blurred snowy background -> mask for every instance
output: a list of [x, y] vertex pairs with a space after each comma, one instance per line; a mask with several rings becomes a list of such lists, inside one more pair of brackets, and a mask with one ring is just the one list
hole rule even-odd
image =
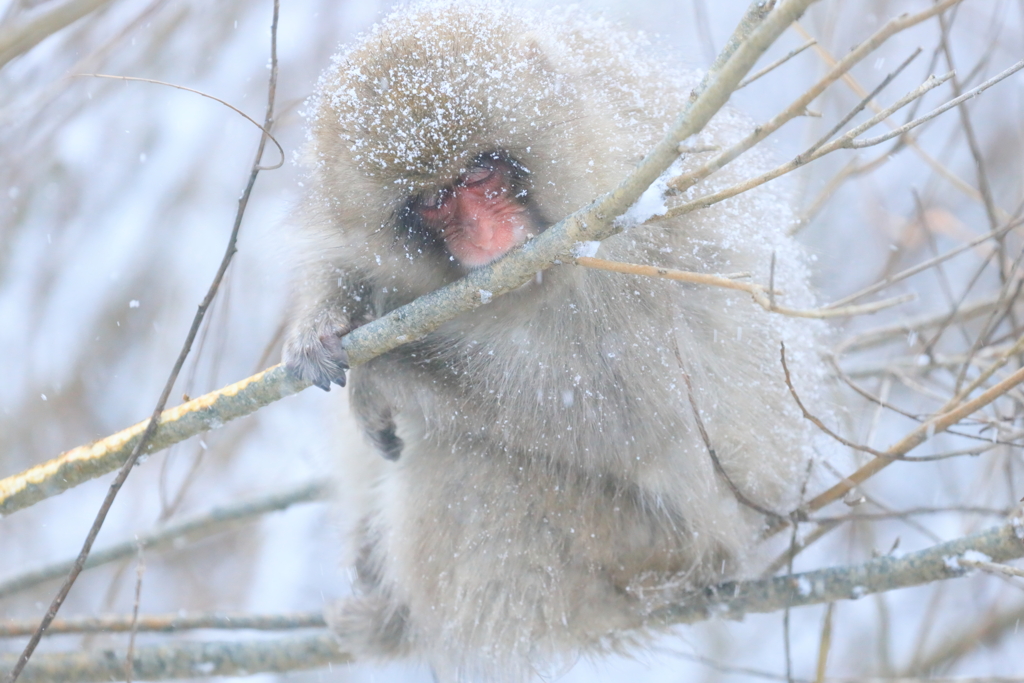
[[[72, 76], [95, 72], [159, 79], [216, 95], [262, 121], [266, 97], [271, 1], [113, 0], [0, 67], [0, 478], [144, 419], [150, 412], [221, 257], [260, 132], [215, 101], [159, 85]], [[798, 236], [816, 252], [821, 301], [831, 301], [991, 230], [990, 218], [978, 196], [977, 166], [956, 110], [919, 130], [919, 148], [885, 146], [859, 153], [859, 163], [879, 159], [875, 168], [833, 182], [856, 156], [836, 153], [794, 175], [790, 184], [807, 219]], [[197, 396], [278, 362], [290, 271], [288, 217], [301, 192], [301, 170], [292, 160], [303, 139], [302, 104], [333, 52], [366, 28], [391, 4], [378, 0], [293, 0], [281, 6], [276, 134], [288, 156], [284, 167], [260, 175], [242, 227], [238, 253], [172, 397]], [[97, 550], [136, 537], [166, 522], [328, 476], [333, 455], [360, 438], [349, 425], [344, 393], [310, 390], [150, 458], [132, 473], [98, 539]], [[331, 505], [302, 503], [216, 534], [146, 551], [140, 608], [143, 613], [230, 611], [268, 613], [314, 610], [346, 591], [345, 553]], [[917, 676], [926, 669], [963, 676], [1024, 677], [1023, 580], [978, 576], [836, 604], [828, 677]], [[796, 570], [863, 561], [874, 553], [905, 552], [992, 526], [1024, 495], [1024, 464], [1019, 446], [999, 446], [975, 456], [894, 465], [866, 486], [867, 503], [829, 507], [829, 516], [859, 514], [796, 558]], [[783, 613], [681, 628], [635, 659], [580, 661], [562, 681], [669, 681], [786, 679]], [[936, 409], [955, 381], [941, 359], [970, 349], [984, 321], [950, 324], [939, 337], [903, 333], [842, 362], [865, 388], [916, 414]], [[76, 554], [111, 478], [106, 476], [0, 520], [0, 582]], [[744, 0], [610, 0], [583, 4], [651, 37], [656, 45], [696, 68], [707, 67], [747, 5]], [[968, 105], [994, 205], [1012, 216], [1024, 198], [1024, 78], [1018, 73]], [[965, 0], [948, 35], [960, 79], [970, 88], [1024, 56], [1024, 1]], [[835, 325], [837, 342], [865, 329], [952, 310], [956, 301], [996, 296], [1002, 284], [986, 243], [885, 293], [917, 292], [918, 300], [882, 314]], [[929, 0], [831, 0], [814, 7], [801, 23], [831, 54], [841, 56], [890, 17], [931, 6]], [[869, 90], [920, 45], [923, 54], [878, 98], [886, 105], [933, 73], [948, 71], [933, 19], [893, 38], [852, 73]], [[132, 612], [137, 560], [133, 557], [85, 571], [70, 594], [61, 616]], [[827, 65], [813, 48], [737, 94], [732, 103], [759, 121], [771, 117], [820, 77]], [[838, 387], [834, 423], [854, 440], [884, 449], [915, 424]], [[840, 82], [812, 105], [821, 116], [796, 119], [770, 140], [780, 160], [789, 159], [834, 125], [860, 98]], [[810, 607], [788, 615], [793, 676], [814, 679], [825, 607]], [[282, 676], [295, 681], [430, 681], [430, 671], [415, 665], [362, 665]], [[39, 618], [60, 584], [53, 581], [0, 596], [0, 619]], [[59, 0], [0, 0], [0, 44], [19, 21], [49, 12]], [[1012, 442], [1023, 397], [999, 403], [977, 430]], [[125, 646], [127, 635], [53, 637], [41, 650]], [[239, 637], [232, 633], [201, 631], [177, 636], [140, 635], [139, 643]], [[978, 447], [978, 440], [940, 437], [921, 449], [922, 454]], [[1016, 339], [1012, 309], [985, 344]], [[762, 65], [806, 42], [790, 29]], [[948, 85], [928, 95], [920, 113], [951, 97]], [[25, 639], [0, 639], [0, 652], [20, 652]], [[1021, 241], [1011, 233], [1006, 248], [1011, 260], [1020, 254]], [[942, 513], [891, 515], [920, 508], [944, 508]], [[838, 455], [844, 471], [861, 455]], [[269, 144], [264, 163], [276, 163], [278, 153]]]

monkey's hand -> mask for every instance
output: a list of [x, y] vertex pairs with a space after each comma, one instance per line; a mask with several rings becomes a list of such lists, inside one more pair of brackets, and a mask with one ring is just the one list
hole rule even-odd
[[294, 326], [284, 346], [283, 360], [288, 371], [297, 378], [308, 381], [326, 391], [330, 391], [331, 382], [343, 387], [346, 383], [345, 371], [349, 369], [348, 356], [341, 343], [342, 337], [354, 328], [347, 319], [343, 320], [326, 313], [321, 313], [311, 322]]

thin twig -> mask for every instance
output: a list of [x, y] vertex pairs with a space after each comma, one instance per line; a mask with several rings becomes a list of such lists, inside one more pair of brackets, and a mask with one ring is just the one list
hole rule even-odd
[[791, 542], [787, 547], [787, 549], [766, 566], [760, 575], [763, 579], [770, 577], [783, 568], [789, 567], [788, 573], [792, 573], [792, 562], [798, 554], [819, 540], [833, 530], [838, 528], [845, 522], [849, 520], [843, 520], [822, 522], [812, 531], [801, 538], [797, 536], [795, 545]]
[[913, 300], [916, 295], [910, 294], [863, 305], [829, 309], [794, 309], [774, 304], [765, 287], [754, 283], [739, 282], [723, 276], [682, 271], [674, 269], [587, 257], [577, 257], [572, 260], [576, 265], [605, 271], [663, 278], [678, 281], [713, 286], [741, 291], [750, 294], [755, 302], [767, 311], [792, 317], [811, 318], [824, 318], [845, 317], [869, 314]]
[[972, 559], [958, 558], [957, 562], [962, 566], [973, 568], [989, 573], [1017, 578], [1024, 578], [1024, 570], [1004, 564]]
[[815, 683], [824, 683], [826, 676], [828, 657], [831, 648], [832, 636], [832, 623], [835, 604], [834, 602], [828, 604], [823, 620], [821, 634], [819, 642], [818, 655], [816, 670]]
[[[291, 630], [307, 628], [324, 628], [326, 624], [321, 611], [316, 612], [269, 615], [210, 613], [190, 615], [175, 614], [157, 615], [110, 615], [95, 617], [58, 618], [53, 621], [47, 631], [46, 636], [91, 633], [150, 632], [166, 633], [204, 629], [231, 630], [259, 630], [264, 631]], [[19, 637], [30, 635], [38, 625], [32, 620], [13, 620], [0, 623], [0, 637]]]
[[129, 630], [130, 634], [128, 648], [125, 660], [126, 683], [132, 683], [134, 654], [136, 636], [138, 632], [138, 623], [143, 577], [145, 571], [144, 552], [144, 547], [140, 544], [138, 546], [138, 562], [136, 570], [136, 579], [134, 601]]
[[845, 478], [845, 479], [807, 503], [803, 508], [805, 512], [815, 511], [841, 498], [856, 485], [862, 483], [914, 448], [986, 406], [1024, 381], [1024, 367], [970, 401], [958, 405], [952, 401], [946, 404], [938, 415], [920, 425], [884, 453], [885, 457], [876, 458]]
[[670, 180], [669, 187], [679, 191], [684, 191], [723, 167], [779, 129], [782, 125], [805, 112], [809, 104], [859, 62], [892, 36], [930, 18], [956, 4], [962, 0], [945, 0], [915, 15], [905, 15], [892, 19], [834, 64], [827, 74], [779, 114], [758, 127], [743, 140], [719, 154], [699, 168]]
[[973, 651], [981, 644], [994, 645], [1007, 636], [1017, 634], [1024, 617], [1024, 607], [994, 615], [979, 624], [974, 618], [961, 625], [966, 628], [951, 633], [904, 671], [903, 675], [908, 677], [928, 675], [928, 681], [932, 680], [932, 673], [945, 669], [951, 664]]
[[[978, 185], [978, 190], [982, 197], [983, 203], [989, 222], [991, 230], [995, 230], [1001, 221], [999, 220], [977, 137], [967, 107], [962, 103], [958, 108], [962, 126], [969, 150], [975, 163]], [[940, 46], [943, 52], [950, 70], [957, 71], [951, 47], [948, 40], [949, 36], [950, 26], [943, 16], [939, 14], [938, 19], [941, 28], [940, 35]], [[959, 96], [963, 93], [960, 81], [954, 76], [951, 82], [954, 95]], [[1006, 274], [1004, 259], [1000, 259], [1000, 269], [1004, 279]]]
[[822, 432], [843, 445], [855, 450], [871, 454], [879, 458], [889, 458], [887, 454], [863, 444], [859, 444], [846, 439], [833, 431], [829, 428], [806, 408], [792, 383], [789, 369], [786, 361], [785, 344], [780, 343], [780, 358], [786, 385], [792, 397], [805, 418], [817, 427]]
[[809, 523], [827, 524], [843, 522], [862, 521], [874, 521], [898, 519], [916, 516], [946, 514], [969, 514], [998, 517], [1006, 517], [1010, 510], [1006, 509], [969, 506], [952, 506], [948, 507], [923, 507], [874, 513], [859, 512], [846, 515], [824, 516], [815, 516], [805, 521]]
[[[948, 312], [926, 314], [897, 323], [867, 330], [851, 336], [838, 344], [834, 352], [837, 357], [856, 351], [861, 351], [904, 338], [909, 334], [919, 332], [943, 325], [949, 316]], [[970, 320], [989, 313], [999, 305], [998, 297], [986, 297], [959, 306], [956, 317], [959, 320]]]
[[[771, 519], [778, 519], [781, 515], [753, 501], [742, 492], [729, 475], [722, 464], [712, 444], [703, 422], [693, 394], [692, 384], [689, 375], [683, 371], [684, 381], [687, 387], [689, 400], [696, 425], [716, 472], [726, 483], [736, 500], [743, 505]], [[682, 369], [683, 362], [677, 347], [675, 351], [677, 360]]]
[[1024, 60], [1021, 60], [975, 88], [959, 96], [934, 109], [926, 115], [919, 117], [885, 134], [870, 138], [850, 142], [850, 148], [858, 149], [873, 146], [902, 135], [925, 122], [932, 119], [972, 98], [1015, 73], [1024, 67]]
[[[130, 557], [140, 545], [152, 551], [168, 545], [175, 545], [185, 539], [193, 540], [206, 537], [233, 527], [241, 523], [272, 512], [286, 509], [292, 505], [320, 500], [328, 497], [333, 485], [329, 482], [310, 482], [292, 488], [214, 508], [206, 512], [185, 518], [138, 535], [134, 540], [128, 540], [92, 552], [84, 566], [84, 570]], [[0, 582], [0, 599], [48, 581], [66, 575], [74, 565], [74, 558], [55, 563], [8, 578]]]
[[262, 131], [274, 144], [278, 149], [282, 160], [273, 166], [258, 166], [258, 170], [276, 170], [284, 164], [285, 154], [282, 146], [266, 127], [255, 120], [243, 111], [224, 100], [204, 92], [181, 85], [154, 79], [95, 73], [84, 73], [80, 74], [73, 74], [72, 77], [93, 77], [97, 78], [150, 83], [166, 86], [196, 94], [219, 103], [240, 115]]
[[[759, 186], [793, 171], [808, 163], [836, 151], [846, 149], [857, 149], [878, 144], [895, 136], [891, 135], [870, 138], [871, 144], [860, 144], [864, 141], [854, 139], [860, 134], [883, 121], [899, 110], [951, 78], [951, 73], [938, 77], [932, 76], [919, 87], [903, 96], [896, 103], [849, 131], [841, 137], [832, 142], [815, 149], [810, 149], [790, 161], [756, 177], [721, 190], [672, 207], [657, 219], [677, 217], [699, 209], [703, 209]], [[928, 115], [908, 124], [911, 129], [935, 116]]]
[[1024, 221], [1016, 220], [996, 230], [987, 233], [957, 247], [896, 274], [885, 278], [881, 281], [836, 301], [826, 307], [836, 307], [845, 305], [863, 297], [885, 289], [899, 282], [944, 262], [976, 246], [992, 239], [997, 239], [1012, 230], [1021, 226]]
[[1024, 336], [1022, 336], [1013, 346], [999, 354], [998, 358], [984, 370], [972, 381], [962, 388], [954, 397], [954, 401], [962, 400], [968, 396], [985, 382], [996, 372], [1003, 367], [1015, 356], [1024, 351]]
[[67, 0], [41, 14], [36, 15], [24, 21], [14, 22], [0, 34], [0, 68], [16, 57], [27, 52], [48, 37], [92, 12], [97, 10], [110, 2], [110, 0]]
[[791, 51], [784, 56], [744, 79], [737, 87], [738, 90], [743, 88], [764, 76], [787, 62], [791, 59], [817, 43], [816, 39], [811, 39], [798, 48]]
[[[19, 657], [8, 678], [8, 683], [15, 683], [38, 645], [43, 633], [55, 617], [76, 579], [83, 569], [97, 535], [102, 527], [109, 509], [147, 443], [155, 433], [159, 418], [165, 406], [207, 310], [215, 297], [236, 248], [237, 237], [248, 200], [260, 169], [260, 162], [268, 135], [264, 132], [261, 136], [247, 185], [240, 198], [235, 220], [222, 261], [206, 295], [200, 304], [180, 353], [171, 371], [143, 434], [111, 484], [72, 568], [32, 637]], [[273, 106], [276, 87], [277, 67], [276, 41], [279, 0], [275, 0], [271, 30], [271, 70], [264, 130], [270, 129], [273, 122]]]
[[802, 156], [811, 154], [824, 145], [843, 129], [853, 118], [867, 107], [872, 100], [879, 94], [915, 60], [922, 50], [918, 48], [891, 72], [866, 96], [828, 131], [823, 135], [804, 152]]
[[[972, 199], [980, 202], [982, 198], [975, 189], [926, 152], [912, 135], [903, 134], [900, 138], [900, 142], [904, 144], [917, 154], [922, 160], [957, 189]], [[863, 97], [867, 92], [850, 73], [845, 73], [842, 78], [843, 82], [859, 97]], [[814, 48], [819, 55], [831, 68], [840, 62], [819, 43]], [[798, 22], [794, 22], [793, 27], [805, 40], [812, 37]], [[1009, 218], [1008, 214], [997, 207], [1001, 220], [1005, 221]], [[881, 109], [877, 104], [871, 103], [872, 109], [877, 112]], [[885, 121], [889, 126], [895, 128], [896, 124], [891, 121]]]

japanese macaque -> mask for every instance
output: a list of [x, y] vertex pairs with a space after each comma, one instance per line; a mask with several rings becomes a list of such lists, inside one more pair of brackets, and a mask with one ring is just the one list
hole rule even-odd
[[[739, 574], [766, 519], [756, 508], [784, 513], [794, 505], [809, 462], [808, 432], [785, 386], [778, 353], [783, 340], [798, 385], [812, 401], [819, 333], [816, 323], [767, 314], [741, 292], [596, 271], [563, 263], [429, 334], [350, 371], [350, 404], [375, 451], [346, 454], [343, 495], [358, 508], [354, 594], [331, 610], [329, 621], [346, 649], [358, 658], [419, 657], [443, 680], [521, 680], [589, 653], [626, 648], [644, 635], [645, 617], [667, 598]], [[339, 341], [347, 332], [503, 256], [620, 182], [682, 109], [696, 77], [655, 56], [643, 40], [568, 9], [537, 15], [503, 5], [444, 2], [402, 8], [333, 60], [310, 103], [309, 190], [302, 213], [309, 247], [284, 360], [292, 372], [321, 386], [344, 385], [347, 360]], [[765, 284], [774, 258], [774, 281], [790, 305], [810, 304], [805, 255], [783, 235], [791, 217], [786, 202], [761, 189], [678, 219], [648, 221], [601, 243], [597, 256], [711, 273], [745, 272]], [[727, 144], [748, 123], [725, 111], [702, 133], [702, 143]], [[702, 192], [737, 180], [738, 173], [725, 170], [696, 188]], [[756, 150], [744, 164], [744, 175], [766, 164]], [[712, 449], [725, 472], [717, 474]]]

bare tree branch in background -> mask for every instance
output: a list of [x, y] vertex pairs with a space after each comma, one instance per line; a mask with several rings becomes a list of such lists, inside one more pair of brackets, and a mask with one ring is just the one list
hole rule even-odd
[[[6, 18], [0, 26], [0, 68], [18, 56], [30, 50], [45, 39], [89, 14], [110, 3], [112, 0], [67, 0], [55, 7], [44, 7], [33, 12], [25, 12], [26, 16], [14, 15]], [[16, 2], [11, 5], [20, 4]]]
[[[977, 518], [1005, 518], [1019, 498], [1020, 454], [1024, 441], [1024, 328], [1017, 296], [1024, 285], [1020, 214], [1000, 207], [1024, 206], [1018, 165], [996, 166], [985, 119], [973, 108], [995, 95], [978, 96], [1024, 68], [992, 50], [966, 75], [954, 72], [957, 22], [979, 5], [971, 0], [940, 0], [887, 21], [884, 17], [832, 57], [825, 45], [842, 45], [841, 22], [813, 36], [794, 22], [814, 0], [788, 0], [775, 7], [754, 1], [676, 123], [626, 181], [507, 257], [349, 334], [343, 343], [354, 365], [425, 335], [452, 318], [520, 285], [545, 268], [583, 266], [747, 291], [755, 304], [780, 314], [841, 318], [834, 355], [844, 403], [837, 411], [801, 406], [843, 450], [848, 462], [823, 465], [811, 497], [769, 532], [791, 525], [791, 545], [774, 548], [773, 573], [834, 540], [842, 532], [878, 557], [818, 570], [723, 584], [698, 595], [662, 595], [650, 611], [651, 624], [697, 623], [720, 613], [732, 617], [859, 598], [907, 587], [942, 583], [969, 573], [980, 583], [1019, 586], [1022, 569], [1004, 563], [1024, 557], [1024, 535], [1019, 520], [977, 533]], [[892, 238], [882, 220], [858, 238], [891, 240], [894, 247], [879, 263], [857, 265], [869, 276], [831, 296], [832, 304], [807, 310], [786, 307], [786, 294], [740, 274], [684, 273], [649, 264], [612, 263], [577, 255], [578, 243], [602, 240], [624, 229], [618, 218], [658, 179], [669, 182], [668, 215], [687, 214], [812, 165], [822, 176], [795, 231], [805, 228], [859, 177], [874, 184], [904, 147], [917, 155], [942, 183], [952, 183], [972, 205], [955, 215], [926, 188], [915, 187], [915, 210]], [[278, 366], [158, 413], [151, 419], [0, 481], [0, 517], [30, 507], [130, 462], [259, 410], [306, 388]], [[328, 633], [248, 641], [204, 642], [177, 640], [156, 646], [144, 640], [131, 649], [131, 677], [142, 680], [296, 671], [349, 662]], [[327, 484], [308, 484], [167, 523], [78, 561], [78, 570], [128, 559], [139, 544], [157, 552], [326, 494]], [[808, 78], [790, 103], [728, 149], [708, 149], [692, 138], [740, 87], [755, 88], [810, 59], [792, 59], [812, 48], [825, 65], [824, 74]], [[235, 614], [212, 608], [190, 615], [75, 617], [51, 621], [47, 635], [172, 632], [194, 629], [322, 629], [318, 613]], [[911, 665], [890, 662], [885, 673], [910, 677], [944, 669], [1013, 631], [1023, 613], [1012, 597], [934, 643], [924, 623]], [[921, 505], [874, 488], [877, 474], [897, 463], [911, 483], [923, 468], [958, 467], [977, 473], [980, 499]], [[70, 0], [26, 11], [17, 2], [0, 23], [0, 66], [106, 2]], [[811, 104], [823, 110], [822, 128], [782, 158], [790, 161], [730, 188], [712, 184], [715, 173], [807, 113]], [[123, 679], [125, 650], [83, 649], [71, 652], [39, 652], [22, 672], [21, 681]], [[76, 566], [62, 561], [0, 579], [0, 599], [15, 598]], [[836, 616], [826, 634], [815, 632], [817, 666], [811, 678], [828, 680], [848, 624]], [[896, 527], [930, 539], [930, 547], [898, 557], [874, 536]], [[803, 34], [801, 43], [755, 73], [753, 67], [789, 25]], [[961, 116], [944, 151], [933, 156], [920, 141], [951, 119], [955, 107]], [[939, 32], [935, 44], [915, 52], [886, 42], [929, 26]], [[680, 154], [712, 154], [698, 169], [674, 179], [663, 175]], [[0, 624], [0, 637], [22, 637], [36, 630], [29, 619]], [[959, 141], [979, 189], [958, 177], [961, 167], [949, 151]], [[897, 55], [898, 68], [882, 70], [882, 47]], [[886, 309], [916, 299], [913, 318]], [[871, 330], [855, 316], [886, 315], [884, 322]], [[920, 244], [932, 249], [928, 257], [901, 263]], [[852, 104], [830, 87], [841, 81], [856, 95]], [[865, 162], [858, 151], [890, 143]], [[924, 76], [910, 76], [934, 47]], [[932, 516], [944, 520], [941, 535], [925, 525]], [[1019, 174], [1007, 183], [996, 169], [1009, 167]], [[926, 278], [938, 280], [944, 296], [936, 299]], [[1020, 140], [1006, 135], [1005, 148], [1017, 154]], [[0, 653], [0, 668], [14, 666], [16, 657]], [[839, 153], [852, 155], [823, 176]], [[836, 3], [823, 3], [822, 12], [840, 12]], [[886, 291], [887, 299], [853, 304]], [[928, 454], [907, 454], [928, 443]], [[860, 421], [872, 414], [866, 434]], [[697, 27], [710, 42], [710, 27]]]
[[[287, 509], [291, 505], [325, 499], [334, 486], [328, 483], [315, 482], [250, 500], [243, 500], [228, 506], [215, 508], [205, 513], [173, 522], [137, 537], [91, 553], [83, 568], [87, 569], [130, 557], [136, 552], [139, 546], [150, 549], [156, 549], [186, 541], [191, 541], [220, 532], [241, 522], [258, 518], [270, 512]], [[59, 562], [0, 581], [0, 599], [45, 582], [66, 575], [75, 564], [72, 559]]]
[[[236, 249], [236, 244], [243, 217], [258, 174], [262, 168], [261, 161], [273, 119], [277, 74], [277, 28], [279, 9], [278, 0], [274, 0], [274, 11], [271, 29], [270, 70], [267, 107], [261, 135], [248, 181], [238, 201], [238, 208], [225, 252], [219, 267], [203, 300], [200, 304], [182, 347], [153, 411], [136, 443], [113, 481], [66, 579], [52, 601], [39, 626], [12, 668], [9, 677], [9, 683], [15, 683], [34, 652], [45, 631], [56, 615], [85, 565], [96, 538], [116, 497], [138, 459], [156, 432], [157, 425], [208, 309], [212, 304]], [[130, 681], [132, 673], [131, 659], [128, 660], [127, 677]]]

